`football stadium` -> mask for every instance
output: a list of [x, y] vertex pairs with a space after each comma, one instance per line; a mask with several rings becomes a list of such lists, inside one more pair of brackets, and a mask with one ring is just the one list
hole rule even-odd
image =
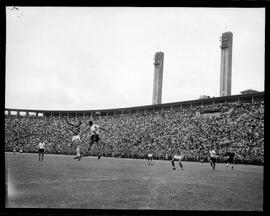
[[[213, 38], [218, 39], [220, 31], [215, 28], [225, 20], [218, 21], [220, 14], [207, 9], [203, 20], [196, 9], [185, 17], [199, 16], [199, 20], [191, 19], [190, 24], [185, 22], [184, 10], [144, 10], [135, 8], [111, 10], [107, 8], [92, 9], [86, 8], [32, 8], [10, 7], [7, 11], [8, 17], [5, 122], [5, 207], [9, 209], [41, 209], [134, 210], [237, 211], [262, 212], [264, 208], [264, 123], [265, 95], [263, 83], [254, 88], [250, 85], [257, 78], [263, 80], [261, 56], [259, 66], [247, 55], [262, 55], [254, 50], [261, 41], [247, 38], [240, 27], [230, 31], [223, 31], [220, 37], [220, 43], [212, 45]], [[153, 56], [153, 48], [147, 46], [159, 34], [165, 38], [164, 52], [155, 50], [153, 62], [144, 59]], [[255, 23], [255, 34], [265, 20], [261, 8], [253, 13], [243, 10], [244, 24], [249, 16], [254, 19], [261, 15]], [[236, 52], [244, 45], [244, 53], [235, 55], [234, 63], [238, 79], [232, 87], [233, 38]], [[196, 34], [203, 34], [191, 52], [192, 38], [201, 22], [214, 32], [208, 32], [201, 28]], [[246, 52], [245, 41], [251, 42], [252, 52]], [[119, 106], [114, 104], [127, 104], [136, 100], [135, 106]], [[147, 32], [144, 36], [133, 34], [133, 27], [141, 33]], [[226, 19], [236, 17], [222, 10]], [[140, 41], [130, 48], [124, 49], [136, 40]], [[13, 11], [22, 12], [17, 17], [12, 15]], [[180, 26], [188, 32], [176, 30]], [[180, 98], [192, 94], [188, 100]], [[213, 16], [217, 18], [217, 23], [211, 21]], [[177, 100], [169, 99], [172, 94]], [[257, 38], [250, 33], [249, 38]], [[234, 22], [242, 21], [237, 17]], [[163, 27], [169, 31], [160, 31]], [[23, 31], [22, 24], [27, 30]], [[151, 16], [153, 20], [148, 23]]]
[[[264, 92], [257, 93], [167, 104], [112, 110], [102, 110], [70, 112], [66, 111], [36, 111], [34, 116], [32, 111], [23, 116], [17, 115], [6, 115], [5, 122], [5, 129], [7, 181], [7, 207], [41, 208], [45, 207], [60, 208], [127, 209], [213, 210], [246, 210], [261, 211], [263, 206], [264, 121]], [[72, 141], [72, 133], [69, 129], [66, 119], [73, 122], [81, 121], [82, 125], [87, 125], [90, 120], [107, 130], [101, 131], [99, 146], [94, 144], [88, 155], [79, 161], [74, 159], [76, 152], [76, 147]], [[177, 165], [176, 170], [172, 170], [171, 159], [178, 147], [183, 151], [183, 170]], [[81, 135], [80, 145], [82, 153], [87, 150], [91, 134], [85, 130]], [[211, 146], [215, 148], [218, 156], [215, 171], [209, 164], [209, 150]], [[41, 138], [46, 140], [44, 160], [38, 162], [38, 150], [37, 145]], [[234, 169], [226, 166], [226, 158], [225, 153], [229, 151], [235, 152]], [[153, 163], [149, 165], [146, 158], [150, 147], [153, 154]], [[99, 153], [103, 156], [98, 159]]]

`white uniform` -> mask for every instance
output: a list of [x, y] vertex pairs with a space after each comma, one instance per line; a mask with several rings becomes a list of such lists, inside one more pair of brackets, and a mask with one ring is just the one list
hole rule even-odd
[[215, 150], [213, 150], [211, 151], [210, 149], [209, 154], [210, 152], [210, 157], [215, 158], [216, 157], [216, 153]]
[[176, 156], [175, 154], [173, 158], [177, 160], [182, 160], [182, 155], [180, 155], [176, 154]]
[[72, 142], [75, 141], [80, 141], [80, 135], [74, 135], [72, 138]]
[[150, 153], [149, 152], [148, 157], [152, 157], [154, 155]]
[[99, 134], [99, 130], [100, 126], [96, 125], [92, 125], [90, 128], [91, 135], [93, 135], [97, 134], [98, 135]]
[[44, 142], [40, 142], [38, 145], [39, 149], [44, 149], [45, 143]]

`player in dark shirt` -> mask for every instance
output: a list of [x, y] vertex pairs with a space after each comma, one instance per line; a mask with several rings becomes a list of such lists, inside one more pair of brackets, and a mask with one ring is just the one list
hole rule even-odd
[[65, 119], [66, 123], [72, 126], [72, 129], [68, 128], [68, 130], [70, 130], [73, 134], [74, 136], [78, 136], [80, 133], [81, 128], [80, 127], [82, 123], [80, 120], [77, 124], [68, 122], [67, 119]]
[[233, 170], [234, 169], [233, 165], [235, 156], [235, 153], [231, 152], [227, 152], [223, 155], [227, 157], [226, 161], [227, 165], [225, 166], [229, 167], [231, 164], [231, 169]]

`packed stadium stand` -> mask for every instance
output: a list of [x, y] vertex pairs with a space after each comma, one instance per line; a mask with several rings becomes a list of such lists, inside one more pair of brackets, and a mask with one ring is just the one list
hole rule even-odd
[[[43, 116], [36, 115], [32, 116], [10, 115], [10, 110], [6, 109], [9, 113], [5, 115], [5, 151], [12, 151], [16, 145], [18, 149], [23, 149], [23, 152], [37, 152], [37, 146], [40, 138], [45, 138], [48, 143], [46, 146], [46, 153], [75, 155], [75, 147], [71, 141], [72, 133], [68, 130], [69, 126], [65, 122], [65, 118], [72, 122], [79, 120], [86, 126], [90, 120], [111, 132], [101, 131], [100, 133], [103, 155], [109, 157], [136, 158], [145, 158], [149, 147], [153, 150], [154, 159], [159, 159], [170, 160], [177, 148], [181, 148], [184, 152], [186, 161], [208, 161], [209, 151], [209, 147], [214, 147], [218, 155], [218, 162], [224, 162], [224, 153], [228, 151], [233, 151], [236, 155], [236, 163], [242, 163], [263, 165], [264, 161], [264, 92], [251, 94], [175, 103], [165, 104], [158, 106], [150, 106], [98, 111], [39, 111]], [[85, 130], [81, 136], [81, 146], [83, 151], [87, 149], [90, 137], [89, 131]], [[91, 155], [98, 155], [97, 150], [94, 145]]]

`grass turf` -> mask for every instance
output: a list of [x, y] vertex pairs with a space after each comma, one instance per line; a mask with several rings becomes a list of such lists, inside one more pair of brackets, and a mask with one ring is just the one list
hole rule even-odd
[[154, 161], [154, 166], [149, 166], [147, 160], [108, 158], [103, 157], [99, 160], [95, 157], [86, 157], [80, 161], [74, 160], [73, 156], [57, 155], [45, 155], [43, 163], [38, 161], [38, 154], [13, 153], [6, 153], [6, 183], [7, 187], [6, 202], [6, 208], [44, 208], [99, 209], [136, 209], [181, 210], [226, 210], [263, 211], [263, 166], [243, 165], [236, 165], [234, 170], [227, 168], [225, 164], [217, 164], [214, 172], [208, 163], [188, 162], [182, 162], [184, 169], [182, 172], [177, 162], [176, 170], [172, 170], [171, 161]]

